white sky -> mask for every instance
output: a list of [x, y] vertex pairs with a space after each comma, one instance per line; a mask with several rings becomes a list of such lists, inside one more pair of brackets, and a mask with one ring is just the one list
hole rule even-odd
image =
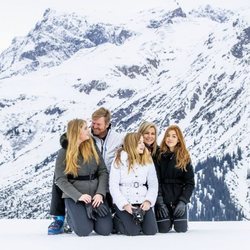
[[[0, 53], [10, 45], [13, 38], [17, 36], [25, 36], [35, 25], [37, 21], [41, 19], [46, 8], [51, 8], [64, 11], [79, 11], [88, 15], [95, 13], [107, 13], [108, 16], [110, 11], [119, 18], [123, 16], [129, 15], [129, 13], [149, 8], [160, 7], [169, 7], [170, 3], [172, 5], [175, 0], [8, 0], [4, 1], [1, 1], [0, 12]], [[231, 9], [238, 8], [250, 5], [250, 0], [178, 0], [182, 7], [188, 9], [203, 3], [213, 3], [217, 6]]]

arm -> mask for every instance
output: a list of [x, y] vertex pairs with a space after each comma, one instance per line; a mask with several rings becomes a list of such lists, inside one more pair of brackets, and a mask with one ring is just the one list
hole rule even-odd
[[124, 210], [124, 206], [130, 203], [127, 200], [120, 191], [120, 185], [119, 187], [120, 179], [120, 168], [117, 168], [116, 163], [113, 161], [111, 168], [110, 174], [109, 185], [111, 196], [112, 194], [113, 201], [121, 211]]
[[71, 197], [76, 203], [81, 196], [83, 194], [80, 192], [69, 182], [67, 177], [65, 173], [64, 172], [66, 166], [65, 162], [66, 154], [66, 150], [62, 149], [60, 149], [56, 160], [55, 173], [55, 180], [56, 184], [66, 195], [70, 197]]
[[101, 194], [104, 198], [106, 195], [106, 194], [108, 187], [108, 172], [102, 156], [98, 148], [96, 147], [97, 152], [99, 156], [100, 161], [97, 172], [98, 176], [98, 186], [96, 192], [96, 194]]
[[195, 183], [194, 178], [194, 174], [193, 167], [191, 163], [190, 162], [187, 166], [187, 170], [188, 171], [184, 172], [184, 184], [183, 191], [180, 197], [179, 196], [179, 200], [184, 202], [186, 205], [189, 202], [194, 189]]
[[156, 201], [158, 190], [158, 181], [154, 164], [153, 163], [149, 165], [149, 168], [147, 178], [148, 189], [145, 200], [149, 201], [151, 206], [152, 207], [153, 207]]
[[161, 176], [160, 165], [158, 161], [156, 160], [154, 160], [155, 167], [157, 176], [158, 184], [158, 194], [156, 202], [156, 204], [163, 204], [164, 202], [162, 193], [161, 180]]

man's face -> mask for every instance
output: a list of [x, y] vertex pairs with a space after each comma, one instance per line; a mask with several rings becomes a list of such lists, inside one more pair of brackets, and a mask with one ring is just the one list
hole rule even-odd
[[105, 123], [105, 118], [103, 117], [101, 117], [97, 119], [93, 119], [92, 121], [91, 128], [93, 132], [94, 135], [101, 138], [105, 136], [107, 132], [108, 124]]

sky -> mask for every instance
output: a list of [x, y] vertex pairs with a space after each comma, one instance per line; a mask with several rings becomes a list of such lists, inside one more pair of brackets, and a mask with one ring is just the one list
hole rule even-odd
[[[0, 53], [11, 45], [12, 38], [20, 36], [26, 36], [29, 31], [34, 27], [37, 21], [41, 19], [45, 9], [50, 8], [63, 11], [86, 13], [87, 15], [107, 13], [107, 15], [113, 14], [115, 18], [121, 18], [132, 12], [148, 8], [167, 7], [171, 4], [177, 6], [176, 0], [107, 0], [52, 0], [8, 0], [1, 2], [0, 13]], [[248, 0], [177, 0], [182, 7], [187, 10], [201, 4], [212, 3], [219, 7], [223, 7], [231, 9], [239, 8], [250, 5]]]
[[249, 231], [250, 231], [250, 221], [232, 222], [189, 222], [189, 232], [183, 234], [172, 231], [167, 234], [157, 234], [153, 236], [128, 236], [120, 235], [100, 236], [93, 234], [85, 238], [79, 237], [74, 234], [64, 234], [52, 236], [47, 236], [47, 227], [51, 221], [47, 220], [18, 220], [14, 219], [10, 220], [2, 219], [0, 222], [0, 239], [1, 245], [4, 249], [13, 250], [21, 249], [30, 250], [53, 250], [58, 249], [63, 250], [87, 248], [93, 250], [134, 249], [138, 248], [146, 250], [172, 248], [175, 250], [194, 250], [198, 249], [205, 250], [222, 250], [220, 249], [233, 250], [237, 249], [244, 250], [248, 250], [250, 243]]

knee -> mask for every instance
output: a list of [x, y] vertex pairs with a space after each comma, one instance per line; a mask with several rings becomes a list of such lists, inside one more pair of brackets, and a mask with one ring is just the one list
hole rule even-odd
[[188, 228], [186, 224], [175, 224], [174, 226], [174, 230], [179, 233], [183, 233], [187, 232]]
[[111, 234], [113, 228], [111, 227], [107, 227], [109, 228], [99, 228], [95, 229], [95, 232], [100, 235], [107, 236]]
[[88, 228], [75, 228], [74, 231], [76, 235], [80, 237], [87, 236], [92, 232], [92, 229]]
[[162, 222], [158, 222], [157, 224], [158, 228], [158, 232], [161, 233], [168, 233], [172, 228], [172, 226], [170, 222], [164, 222], [166, 223]]
[[151, 229], [153, 230], [148, 230], [142, 232], [146, 235], [155, 235], [157, 233], [157, 229]]
[[158, 232], [161, 233], [167, 233], [172, 229], [170, 228], [158, 228]]

